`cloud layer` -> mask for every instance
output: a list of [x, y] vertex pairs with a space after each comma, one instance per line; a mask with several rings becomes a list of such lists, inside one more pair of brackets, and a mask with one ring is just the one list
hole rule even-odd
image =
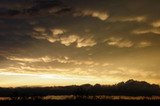
[[[61, 76], [83, 77], [85, 80], [81, 82], [96, 83], [119, 82], [119, 80], [126, 80], [131, 78], [153, 82], [160, 83], [160, 69], [159, 65], [160, 61], [160, 17], [159, 13], [160, 7], [160, 1], [158, 0], [116, 0], [13, 0], [1, 0], [0, 5], [0, 73], [31, 74], [47, 74]], [[13, 77], [9, 80], [5, 75], [0, 74], [0, 79], [10, 84], [10, 80], [18, 80]], [[84, 77], [94, 78], [91, 80], [85, 79]]]

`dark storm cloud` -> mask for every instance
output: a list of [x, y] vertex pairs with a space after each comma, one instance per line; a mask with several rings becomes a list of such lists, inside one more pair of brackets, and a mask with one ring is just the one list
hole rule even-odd
[[59, 14], [64, 13], [70, 11], [70, 8], [65, 5], [60, 1], [56, 0], [24, 0], [20, 1], [16, 0], [17, 1], [10, 1], [12, 2], [6, 1], [1, 1], [2, 5], [1, 3], [0, 8], [1, 6], [0, 11], [0, 18], [23, 18], [37, 16], [45, 16]]
[[[160, 0], [88, 0], [0, 0], [0, 61], [1, 61], [0, 65], [3, 71], [6, 70], [15, 72], [19, 71], [20, 72], [47, 72], [56, 73], [60, 72], [65, 73], [69, 73], [98, 76], [108, 75], [116, 78], [122, 76], [127, 78], [133, 76], [133, 74], [149, 78], [148, 75], [151, 73], [153, 79], [155, 74], [159, 74], [159, 69], [158, 64], [160, 61], [159, 51], [160, 43], [160, 16], [159, 12], [160, 8]], [[128, 69], [131, 74], [124, 74]]]
[[[148, 19], [154, 20], [152, 18], [156, 14], [157, 19], [160, 16], [156, 13], [159, 9], [159, 1], [157, 0], [153, 2], [149, 0], [134, 1], [130, 1], [124, 0], [120, 1], [112, 0], [114, 1], [106, 0], [100, 0], [102, 1], [94, 0], [85, 0], [85, 6], [83, 0], [60, 0], [16, 0], [12, 1], [8, 0], [2, 0], [0, 4], [0, 11], [1, 15], [0, 16], [2, 25], [0, 26], [1, 44], [12, 48], [17, 44], [21, 45], [26, 44], [26, 46], [35, 40], [40, 40], [39, 42], [43, 42], [48, 40], [46, 38], [40, 39], [35, 39], [33, 36], [33, 32], [37, 33], [38, 37], [46, 37], [42, 34], [47, 34], [47, 37], [52, 36], [51, 29], [58, 28], [68, 30], [63, 34], [67, 36], [69, 35], [76, 34], [82, 38], [89, 35], [93, 37], [96, 40], [101, 40], [106, 39], [113, 36], [122, 38], [125, 40], [131, 40], [134, 42], [143, 38], [131, 33], [135, 30], [138, 30], [145, 27], [150, 30], [152, 28], [151, 23]], [[33, 29], [36, 27], [41, 27], [45, 29], [45, 33], [38, 33]], [[158, 41], [152, 36], [142, 37], [148, 40], [150, 37], [152, 41]], [[64, 14], [62, 13], [68, 12], [72, 14], [65, 14], [62, 16], [53, 16], [58, 13]], [[31, 16], [39, 16], [34, 18], [30, 19]], [[25, 20], [21, 20], [21, 18], [25, 18]], [[79, 13], [76, 17], [75, 14]], [[156, 36], [157, 39], [160, 36]], [[8, 46], [12, 44], [14, 46]], [[47, 16], [50, 14], [52, 16]]]
[[[76, 1], [78, 0], [67, 0], [71, 2], [68, 2], [66, 1], [68, 4], [76, 8], [83, 9], [91, 9], [96, 10], [109, 11], [107, 12], [111, 13], [112, 17], [115, 16], [127, 16], [144, 15], [149, 16], [151, 18], [158, 18], [160, 15], [158, 15], [160, 7], [159, 6], [160, 1], [158, 0], [150, 1], [152, 0], [133, 0], [135, 1], [129, 0], [119, 0], [121, 1], [113, 0], [85, 0], [85, 4], [84, 6], [84, 1], [82, 0]], [[152, 17], [152, 16], [156, 16], [157, 17]], [[156, 13], [158, 14], [155, 14]]]
[[[144, 16], [142, 15], [146, 16], [152, 20], [160, 17], [160, 15], [158, 15], [160, 7], [159, 6], [160, 1], [158, 0], [150, 1], [152, 0], [140, 0], [142, 1], [136, 0], [132, 1], [124, 0], [119, 1], [115, 0], [91, 0], [84, 0], [86, 1], [80, 0], [81, 1], [73, 0], [16, 0], [12, 1], [8, 0], [2, 0], [0, 4], [0, 8], [1, 17], [13, 16], [20, 15], [24, 16], [25, 15], [41, 15], [46, 14], [44, 15], [50, 14], [54, 15], [52, 14], [67, 12], [72, 10], [73, 14], [74, 13], [78, 12], [79, 13], [85, 10], [107, 12], [111, 14], [111, 17], [116, 18], [124, 18], [127, 16]], [[84, 4], [85, 1], [85, 6]]]

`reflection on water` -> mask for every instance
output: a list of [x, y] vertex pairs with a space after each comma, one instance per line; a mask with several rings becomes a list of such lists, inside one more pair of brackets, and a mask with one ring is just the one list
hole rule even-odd
[[61, 100], [70, 99], [74, 99], [74, 96], [72, 95], [60, 95], [56, 96], [50, 95], [52, 96], [47, 96], [42, 99], [49, 100], [49, 99], [52, 100]]
[[[104, 99], [108, 100], [106, 99], [117, 100], [121, 99], [130, 100], [145, 100], [143, 99], [152, 100], [160, 100], [160, 96], [153, 96], [149, 97], [139, 96], [108, 96], [102, 95], [100, 96], [89, 96], [86, 98], [91, 99]], [[55, 100], [59, 100], [72, 99], [76, 99], [76, 97], [72, 95], [65, 95], [61, 96], [47, 96], [42, 99], [49, 100], [47, 99]]]
[[[120, 99], [127, 100], [145, 100], [143, 99], [148, 100], [160, 100], [160, 96], [152, 96], [148, 97], [140, 96], [108, 96], [102, 95], [100, 96], [88, 96], [87, 99], [96, 99], [103, 100], [101, 99], [106, 100], [104, 99], [109, 100], [107, 99], [112, 100], [122, 100]], [[43, 100], [64, 100], [68, 99], [73, 100], [77, 98], [73, 95], [55, 95], [57, 96], [53, 95], [48, 96], [42, 97]], [[0, 97], [0, 100], [11, 100], [10, 97]]]
[[1, 102], [3, 100], [10, 100], [10, 98], [8, 97], [0, 97]]

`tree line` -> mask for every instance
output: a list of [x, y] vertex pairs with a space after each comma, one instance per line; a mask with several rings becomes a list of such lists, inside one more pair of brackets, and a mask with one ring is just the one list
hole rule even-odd
[[26, 87], [8, 88], [0, 88], [0, 97], [11, 97], [11, 99], [20, 99], [31, 98], [38, 99], [38, 98], [50, 95], [73, 95], [77, 97], [83, 97], [100, 95], [113, 96], [122, 96], [120, 95], [127, 96], [160, 96], [160, 86], [155, 84], [150, 84], [144, 81], [136, 81], [131, 79], [125, 82], [121, 82], [117, 84], [111, 85], [103, 85], [97, 84], [93, 85], [87, 84], [79, 85], [63, 86], [45, 87]]

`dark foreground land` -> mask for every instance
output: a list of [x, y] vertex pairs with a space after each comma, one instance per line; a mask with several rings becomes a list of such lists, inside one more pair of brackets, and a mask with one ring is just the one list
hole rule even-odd
[[33, 100], [35, 101], [31, 100], [28, 100], [24, 101], [0, 101], [0, 106], [160, 106], [160, 100]]
[[[2, 101], [0, 101], [0, 106], [149, 106], [160, 106], [160, 86], [155, 84], [150, 84], [146, 82], [142, 81], [136, 81], [131, 79], [125, 82], [121, 82], [117, 84], [113, 85], [102, 85], [98, 84], [94, 85], [86, 84], [78, 86], [76, 85], [69, 86], [39, 87], [27, 87], [7, 88], [0, 88], [0, 96]], [[50, 96], [54, 97], [54, 100], [51, 98], [46, 99], [44, 98], [48, 96]], [[60, 95], [62, 98], [57, 100], [55, 96], [59, 97]], [[120, 97], [119, 99], [115, 99], [113, 98], [117, 96], [121, 96]], [[67, 99], [63, 97], [68, 96]], [[132, 97], [138, 97], [134, 99]], [[72, 96], [73, 97], [69, 98], [68, 97]], [[127, 96], [123, 98], [123, 96]], [[128, 97], [128, 99], [124, 98]], [[4, 99], [7, 98], [9, 99]]]

